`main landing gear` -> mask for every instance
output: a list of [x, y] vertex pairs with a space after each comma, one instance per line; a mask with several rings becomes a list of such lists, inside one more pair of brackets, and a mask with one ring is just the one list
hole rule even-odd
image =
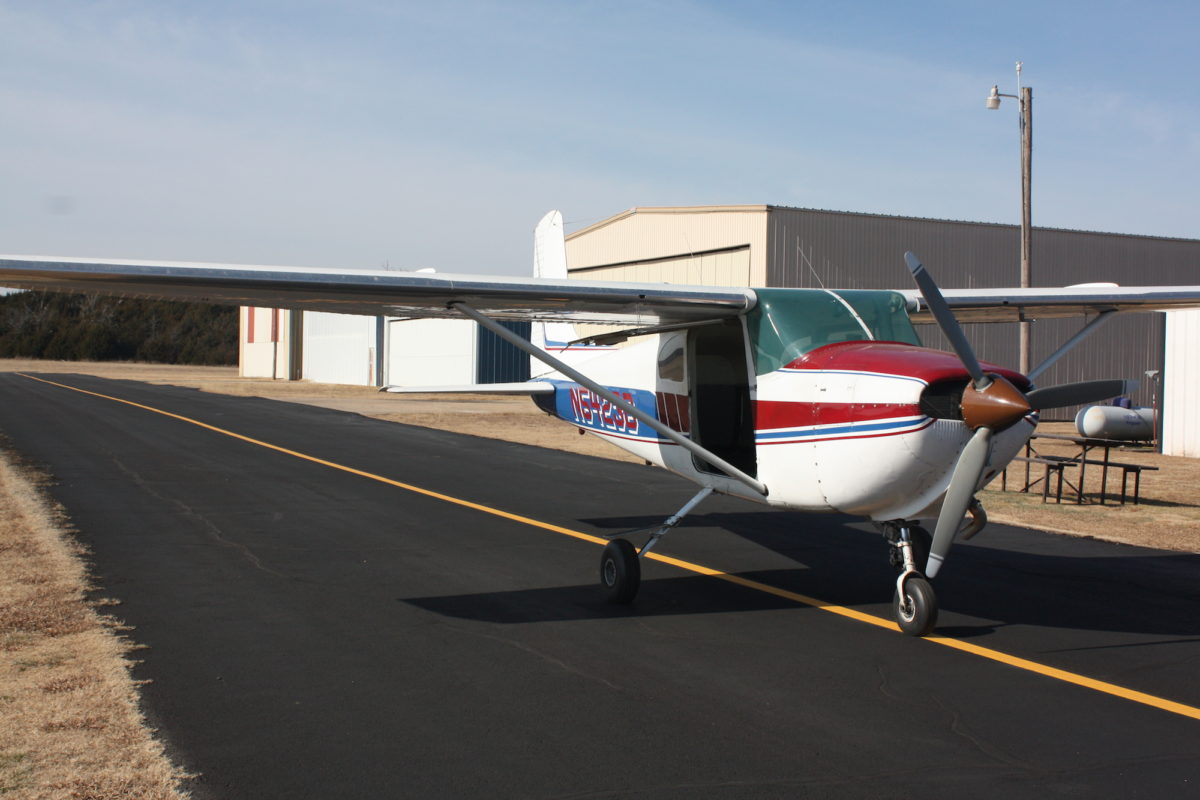
[[640, 559], [656, 545], [659, 539], [676, 526], [702, 501], [714, 492], [711, 487], [705, 487], [693, 497], [677, 512], [655, 528], [651, 529], [649, 538], [639, 552], [627, 538], [613, 538], [603, 551], [600, 567], [600, 581], [607, 601], [616, 604], [628, 604], [634, 599], [640, 587]]
[[896, 621], [903, 633], [918, 637], [925, 636], [935, 628], [938, 614], [936, 595], [928, 579], [918, 569], [918, 564], [924, 564], [928, 559], [932, 538], [924, 528], [905, 522], [884, 524], [884, 534], [891, 546], [890, 560], [899, 573], [897, 578], [893, 604]]
[[628, 604], [634, 599], [640, 587], [640, 564], [638, 551], [628, 539], [617, 538], [612, 540], [605, 548], [601, 560], [600, 577], [606, 601], [616, 604]]
[[[933, 631], [938, 617], [937, 599], [929, 580], [918, 567], [928, 563], [932, 540], [930, 533], [914, 523], [900, 520], [882, 523], [883, 534], [891, 546], [890, 559], [898, 574], [893, 602], [896, 621], [901, 631], [907, 635], [922, 637]], [[627, 604], [633, 601], [640, 587], [641, 559], [657, 544], [658, 540], [673, 528], [702, 501], [714, 491], [707, 486], [689, 500], [678, 512], [650, 531], [648, 540], [639, 551], [627, 538], [613, 538], [603, 551], [600, 566], [600, 581], [607, 601], [616, 604]], [[973, 535], [987, 520], [978, 505], [973, 503], [971, 511], [975, 520], [963, 535]]]

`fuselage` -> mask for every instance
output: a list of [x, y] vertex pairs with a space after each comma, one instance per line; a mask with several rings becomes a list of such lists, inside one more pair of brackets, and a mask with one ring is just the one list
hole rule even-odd
[[[959, 454], [972, 435], [958, 413], [957, 400], [970, 377], [956, 355], [921, 347], [898, 295], [887, 292], [764, 291], [755, 315], [693, 329], [648, 336], [626, 347], [587, 358], [577, 368], [637, 408], [703, 446], [768, 486], [765, 496], [728, 477], [587, 388], [551, 374], [539, 379], [554, 382], [556, 393], [537, 398], [543, 409], [636, 455], [700, 484], [770, 505], [819, 512], [843, 512], [881, 520], [919, 519], [935, 515]], [[980, 484], [988, 482], [1014, 457], [1032, 434], [1036, 420], [1031, 417], [995, 434], [990, 465]], [[983, 365], [1025, 390], [1030, 382], [1020, 374], [991, 365]]]

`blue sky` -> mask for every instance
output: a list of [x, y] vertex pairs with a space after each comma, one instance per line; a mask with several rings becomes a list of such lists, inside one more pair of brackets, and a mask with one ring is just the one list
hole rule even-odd
[[1010, 99], [996, 112], [983, 107], [990, 85], [1015, 94], [1017, 58], [1034, 93], [1034, 224], [1046, 226], [1200, 239], [1197, 180], [1200, 175], [1200, 4], [1178, 2], [841, 3], [672, 0], [633, 2], [229, 2], [0, 0], [0, 252], [357, 267], [435, 268], [452, 272], [527, 273], [533, 225], [548, 208], [562, 209], [570, 231], [633, 206], [755, 203], [1007, 223], [1019, 221], [1018, 111]]

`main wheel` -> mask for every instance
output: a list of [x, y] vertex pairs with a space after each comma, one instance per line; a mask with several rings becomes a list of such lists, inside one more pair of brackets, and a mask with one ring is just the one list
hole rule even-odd
[[923, 577], [914, 575], [905, 582], [905, 595], [903, 599], [896, 593], [894, 600], [894, 609], [896, 620], [902, 632], [911, 636], [922, 637], [931, 632], [937, 623], [938, 609], [935, 593], [928, 580]]
[[618, 604], [626, 604], [631, 602], [637, 594], [640, 584], [640, 563], [637, 552], [632, 543], [625, 539], [614, 539], [608, 544], [603, 552], [600, 568], [600, 579], [608, 602]]

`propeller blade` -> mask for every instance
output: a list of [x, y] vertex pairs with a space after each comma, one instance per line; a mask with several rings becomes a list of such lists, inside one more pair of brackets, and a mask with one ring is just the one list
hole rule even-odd
[[1038, 410], [1088, 404], [1119, 396], [1129, 394], [1137, 388], [1138, 381], [1114, 380], [1079, 382], [1033, 390], [1026, 396], [1030, 406]]
[[978, 389], [982, 389], [988, 382], [974, 353], [962, 330], [934, 280], [916, 256], [910, 252], [905, 252], [905, 260], [916, 284], [943, 333], [962, 362]]
[[925, 572], [926, 578], [933, 579], [941, 566], [974, 496], [977, 485], [986, 468], [990, 453], [992, 431], [985, 426], [977, 429], [964, 448], [955, 466], [935, 529]]

